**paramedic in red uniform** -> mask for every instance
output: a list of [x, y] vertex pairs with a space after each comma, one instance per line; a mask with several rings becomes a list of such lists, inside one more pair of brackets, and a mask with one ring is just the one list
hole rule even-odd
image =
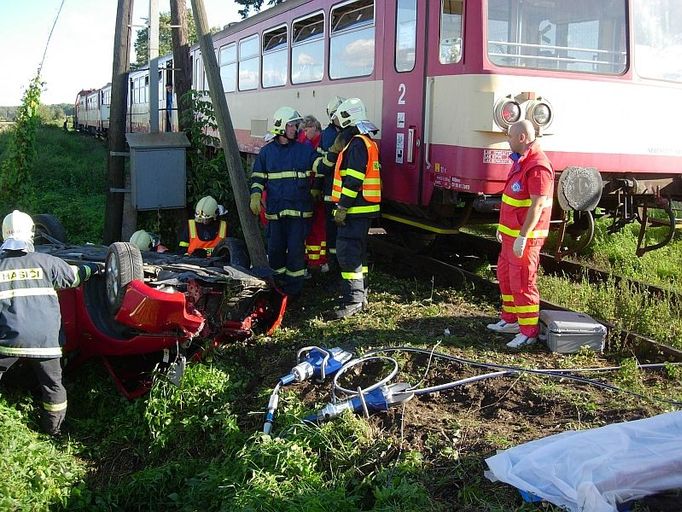
[[528, 120], [522, 120], [510, 126], [508, 133], [509, 145], [512, 151], [510, 157], [513, 162], [503, 192], [497, 235], [502, 245], [497, 267], [497, 273], [502, 299], [501, 320], [494, 324], [488, 324], [487, 328], [499, 333], [517, 334], [506, 346], [517, 348], [534, 343], [539, 335], [539, 294], [536, 284], [540, 250], [549, 232], [554, 180], [554, 174], [551, 163], [536, 141], [534, 127]]

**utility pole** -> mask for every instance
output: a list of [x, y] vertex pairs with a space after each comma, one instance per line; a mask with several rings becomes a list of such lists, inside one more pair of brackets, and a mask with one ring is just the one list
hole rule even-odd
[[158, 81], [159, 69], [158, 61], [159, 53], [159, 13], [158, 0], [150, 0], [149, 6], [148, 35], [149, 67], [149, 94], [150, 133], [159, 133], [159, 79]]
[[131, 24], [133, 0], [118, 0], [117, 18], [116, 22], [112, 76], [112, 89], [110, 115], [110, 123], [108, 135], [108, 159], [106, 203], [104, 225], [103, 240], [106, 245], [120, 240], [121, 234], [124, 198], [125, 140], [126, 107], [128, 88], [128, 76], [130, 51]]
[[209, 29], [203, 0], [191, 0], [196, 28], [209, 85], [209, 92], [216, 116], [222, 146], [240, 220], [253, 267], [264, 269], [268, 267], [267, 259], [256, 216], [249, 210], [249, 192], [228, 107], [224, 93], [211, 34]]
[[191, 87], [191, 76], [189, 52], [187, 14], [185, 0], [170, 0], [171, 18], [171, 29], [173, 49], [174, 89], [176, 96], [176, 104], [179, 122], [179, 131], [184, 132], [187, 128], [183, 114], [186, 108], [182, 99]]

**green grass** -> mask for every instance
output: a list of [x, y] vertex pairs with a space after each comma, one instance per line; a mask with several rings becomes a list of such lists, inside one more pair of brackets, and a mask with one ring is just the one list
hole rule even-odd
[[[513, 487], [485, 479], [485, 458], [502, 449], [569, 428], [585, 429], [667, 411], [673, 407], [656, 399], [682, 399], [682, 369], [671, 364], [659, 372], [640, 371], [627, 348], [615, 347], [606, 357], [585, 351], [569, 356], [548, 353], [540, 346], [516, 354], [504, 349], [505, 337], [489, 334], [483, 326], [497, 315], [498, 297], [480, 297], [475, 290], [445, 288], [407, 276], [395, 277], [372, 267], [370, 310], [336, 323], [322, 321], [322, 313], [334, 306], [334, 294], [308, 284], [303, 300], [288, 311], [284, 326], [272, 336], [224, 346], [206, 363], [189, 365], [180, 388], [158, 378], [148, 396], [129, 402], [119, 396], [106, 372], [94, 361], [66, 378], [69, 406], [64, 438], [54, 440], [37, 433], [38, 405], [25, 388], [32, 378], [0, 382], [1, 454], [0, 510], [172, 511], [426, 511], [499, 512], [539, 510], [537, 505], [524, 504]], [[369, 419], [347, 413], [318, 427], [299, 420], [330, 401], [329, 384], [304, 383], [283, 389], [272, 437], [259, 434], [269, 394], [277, 378], [290, 370], [302, 345], [342, 346], [359, 354], [380, 346], [405, 345], [438, 350], [469, 359], [533, 367], [574, 367], [624, 364], [622, 371], [596, 377], [643, 395], [645, 399], [531, 375], [489, 381], [413, 400]], [[48, 172], [38, 212], [58, 214], [74, 240], [99, 240], [103, 210], [103, 171], [106, 153], [100, 142], [45, 127], [38, 135], [45, 148], [40, 169]], [[432, 385], [471, 375], [472, 369], [434, 359], [427, 372], [427, 357], [396, 354], [400, 367], [399, 381]], [[594, 310], [615, 316], [621, 312], [603, 303], [618, 296], [627, 325], [637, 325], [641, 303], [626, 297], [630, 290], [611, 289], [565, 293], [566, 300], [578, 297]], [[88, 186], [99, 199], [97, 209], [84, 203]], [[368, 381], [387, 370], [376, 365]], [[551, 289], [543, 276], [543, 294]]]
[[[42, 125], [36, 135], [37, 153], [30, 177], [31, 181], [32, 197], [26, 198], [22, 204], [0, 206], [3, 217], [13, 206], [18, 207], [33, 215], [43, 213], [55, 215], [65, 226], [69, 239], [73, 243], [101, 243], [103, 230], [106, 181], [106, 145], [89, 137], [72, 132], [65, 132], [59, 127], [52, 125]], [[0, 160], [7, 145], [9, 134], [4, 132], [0, 134]]]

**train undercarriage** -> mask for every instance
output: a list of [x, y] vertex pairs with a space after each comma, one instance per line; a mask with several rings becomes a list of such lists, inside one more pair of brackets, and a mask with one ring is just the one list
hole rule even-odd
[[[649, 252], [665, 246], [673, 240], [676, 230], [682, 228], [682, 176], [653, 178], [649, 175], [611, 175], [605, 180], [596, 169], [571, 167], [563, 171], [557, 179], [551, 229], [557, 233], [554, 252], [557, 260], [572, 254], [579, 254], [591, 244], [595, 235], [595, 220], [601, 218], [610, 219], [607, 233], [617, 233], [633, 222], [639, 224], [636, 253], [640, 257]], [[399, 232], [406, 243], [417, 249], [428, 246], [439, 236], [455, 234], [466, 225], [497, 224], [501, 197], [458, 193], [457, 191], [436, 188], [433, 193], [429, 207], [423, 207], [386, 201], [382, 206], [382, 219], [388, 230]]]

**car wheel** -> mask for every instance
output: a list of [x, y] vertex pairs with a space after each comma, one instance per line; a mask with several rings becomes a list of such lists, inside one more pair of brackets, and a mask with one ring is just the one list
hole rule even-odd
[[112, 314], [116, 314], [119, 310], [122, 304], [125, 293], [126, 286], [132, 281], [137, 279], [141, 280], [144, 276], [143, 271], [143, 263], [141, 254], [138, 248], [127, 242], [116, 242], [111, 244], [108, 250], [105, 266], [106, 274], [106, 290], [108, 306]]
[[55, 216], [48, 214], [37, 214], [33, 218], [35, 229], [34, 245], [40, 245], [51, 244], [56, 242], [65, 243], [67, 242], [67, 236], [65, 228]]

